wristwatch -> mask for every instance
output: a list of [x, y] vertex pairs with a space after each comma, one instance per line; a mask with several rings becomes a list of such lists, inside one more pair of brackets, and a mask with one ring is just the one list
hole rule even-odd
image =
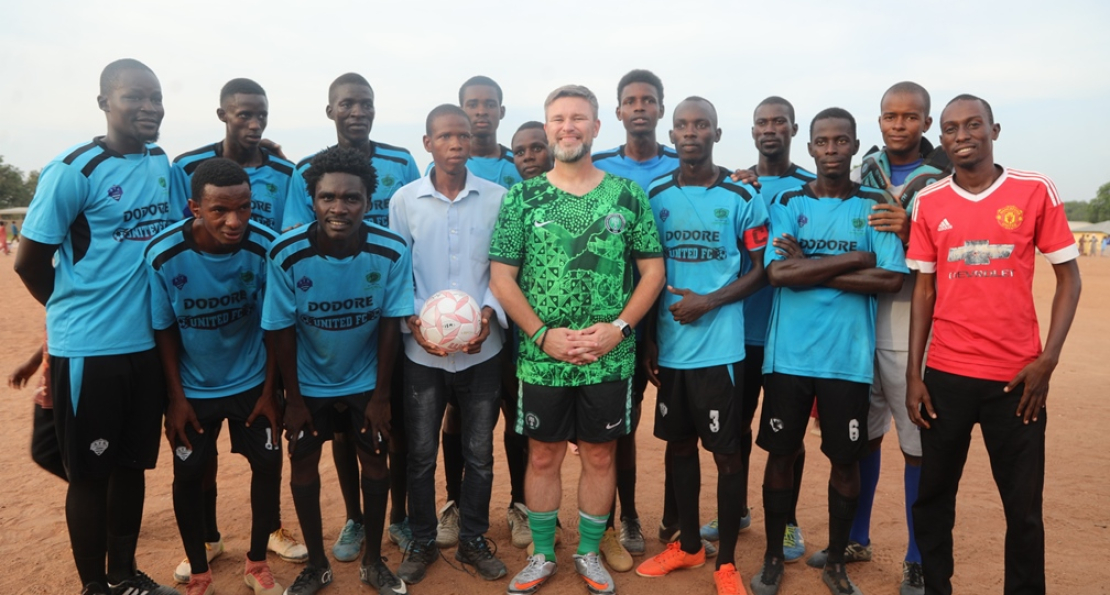
[[618, 328], [621, 332], [623, 338], [627, 338], [633, 334], [633, 328], [626, 322], [619, 318], [610, 323]]

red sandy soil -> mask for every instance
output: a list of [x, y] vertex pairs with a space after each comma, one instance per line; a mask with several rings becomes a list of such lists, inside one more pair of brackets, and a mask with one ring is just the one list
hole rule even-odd
[[[1110, 294], [1110, 258], [1082, 257], [1084, 289], [1079, 311], [1052, 384], [1045, 496], [1048, 586], [1051, 593], [1110, 593], [1110, 567], [1102, 557], [1109, 550], [1110, 460], [1102, 428], [1110, 418], [1105, 388], [1110, 382], [1106, 353], [1110, 331], [1110, 312], [1103, 297]], [[65, 484], [34, 465], [28, 456], [32, 389], [15, 390], [3, 386], [0, 398], [12, 408], [5, 432], [0, 433], [0, 557], [0, 594], [75, 594], [81, 590], [71, 556], [64, 519]], [[981, 438], [975, 437], [959, 495], [954, 586], [959, 593], [998, 593], [1002, 592], [1004, 517]], [[894, 436], [883, 443], [883, 468], [872, 522], [874, 561], [849, 567], [858, 585], [867, 594], [897, 594], [906, 539], [902, 489], [902, 459]], [[243, 458], [231, 454], [226, 431], [221, 435], [219, 518], [228, 551], [212, 564], [219, 594], [250, 594], [240, 577], [249, 534], [248, 467]], [[157, 469], [148, 473], [144, 524], [139, 544], [138, 565], [154, 578], [167, 584], [183, 554], [172, 510], [170, 449], [162, 447]], [[0, 372], [9, 373], [35, 349], [43, 335], [43, 309], [33, 301], [11, 269], [13, 257], [0, 257]], [[648, 555], [664, 548], [654, 537], [662, 506], [662, 443], [653, 437], [650, 413], [640, 427], [638, 505], [648, 541]], [[807, 433], [808, 458], [798, 515], [811, 554], [827, 542], [827, 462], [819, 453], [819, 438]], [[541, 592], [547, 595], [586, 593], [569, 560], [577, 541], [574, 490], [580, 467], [576, 456], [566, 456], [562, 518], [568, 527], [566, 542], [558, 550], [561, 571]], [[614, 576], [620, 593], [715, 593], [710, 565], [659, 579], [643, 579], [630, 572]], [[508, 578], [490, 584], [452, 568], [441, 559], [410, 592], [420, 594], [504, 594]], [[510, 488], [498, 437], [490, 535], [512, 575], [524, 565], [526, 553], [511, 546], [504, 517]], [[745, 582], [759, 567], [764, 547], [762, 512], [759, 491], [766, 456], [758, 447], [752, 455], [751, 498], [754, 508], [754, 527], [740, 537], [737, 557]], [[330, 547], [343, 522], [343, 508], [329, 456], [322, 464], [325, 541]], [[816, 570], [797, 564], [788, 567], [781, 593], [791, 595], [827, 592]], [[1055, 282], [1049, 265], [1039, 261], [1034, 289], [1044, 336]], [[334, 563], [335, 581], [325, 593], [371, 593], [358, 580], [357, 564]], [[702, 522], [714, 516], [715, 470], [710, 456], [702, 456]], [[278, 580], [289, 586], [301, 567], [269, 556]], [[288, 489], [283, 484], [282, 503], [286, 525], [300, 534]], [[388, 540], [382, 548], [392, 569], [400, 563], [401, 553]], [[650, 412], [655, 393], [649, 391], [645, 411]], [[444, 552], [453, 563], [453, 550]]]

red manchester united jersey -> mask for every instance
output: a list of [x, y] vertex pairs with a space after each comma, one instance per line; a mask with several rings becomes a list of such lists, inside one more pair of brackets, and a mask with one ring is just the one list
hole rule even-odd
[[1008, 382], [1025, 366], [1037, 358], [1042, 348], [1032, 294], [1035, 250], [1039, 250], [1054, 265], [1078, 258], [1078, 250], [1068, 226], [1063, 205], [1052, 181], [1042, 174], [1006, 168], [996, 182], [983, 192], [973, 195], [957, 185], [951, 176], [922, 190], [915, 199], [907, 261], [909, 268], [936, 275], [936, 300], [932, 326], [933, 335], [927, 358], [929, 367], [959, 375]]

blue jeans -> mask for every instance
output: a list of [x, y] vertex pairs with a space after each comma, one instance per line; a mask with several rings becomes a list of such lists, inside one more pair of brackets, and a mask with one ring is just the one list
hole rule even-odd
[[456, 403], [460, 414], [462, 452], [465, 466], [460, 495], [460, 540], [466, 541], [484, 535], [489, 527], [489, 508], [493, 478], [493, 432], [500, 410], [501, 358], [496, 357], [456, 373], [419, 365], [406, 358], [404, 366], [406, 432], [408, 443], [408, 490], [410, 527], [416, 542], [426, 542], [436, 538], [435, 473], [441, 427], [447, 402]]

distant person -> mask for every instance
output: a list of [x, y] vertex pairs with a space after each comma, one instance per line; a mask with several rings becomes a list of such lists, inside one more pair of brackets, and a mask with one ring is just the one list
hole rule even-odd
[[0, 221], [0, 248], [6, 255], [10, 255], [10, 249], [8, 244], [8, 240], [7, 233], [8, 232], [7, 223], [3, 221]]

